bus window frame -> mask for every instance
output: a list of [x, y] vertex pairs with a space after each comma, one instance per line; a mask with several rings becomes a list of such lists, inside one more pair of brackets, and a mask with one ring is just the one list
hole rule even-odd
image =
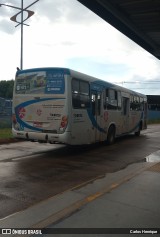
[[[112, 88], [106, 88], [105, 91], [105, 96], [104, 109], [111, 110], [121, 110], [122, 108], [122, 98], [121, 91], [116, 90]], [[111, 92], [112, 94], [114, 91], [114, 98], [112, 98]]]
[[[89, 82], [78, 78], [73, 77], [75, 78], [72, 78], [71, 84], [72, 96], [72, 107], [75, 109], [86, 109], [90, 108], [91, 104], [90, 91], [90, 86]], [[82, 87], [82, 83], [86, 83], [87, 86], [88, 84], [88, 88], [87, 93], [82, 91], [81, 92]], [[79, 87], [77, 91], [74, 91], [73, 84], [76, 80], [77, 81], [79, 85]]]

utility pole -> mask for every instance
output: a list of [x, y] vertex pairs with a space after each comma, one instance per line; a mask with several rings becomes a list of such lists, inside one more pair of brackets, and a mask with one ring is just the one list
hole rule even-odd
[[[21, 0], [21, 8], [19, 7], [14, 6], [6, 4], [1, 4], [0, 2], [0, 7], [3, 6], [9, 7], [12, 8], [19, 10], [21, 10], [19, 12], [10, 18], [10, 20], [15, 22], [18, 23], [15, 27], [19, 26], [20, 24], [21, 26], [21, 42], [20, 57], [20, 68], [22, 71], [23, 67], [23, 25], [30, 26], [24, 23], [24, 22], [34, 14], [34, 12], [30, 10], [27, 9], [34, 4], [40, 0], [37, 0], [32, 3], [26, 7], [24, 9], [23, 4], [23, 0]], [[17, 21], [17, 17], [20, 13], [21, 15], [21, 21], [19, 22]], [[24, 12], [25, 10], [28, 14], [28, 16], [24, 19]]]
[[21, 0], [21, 12], [22, 10], [21, 15], [21, 49], [20, 64], [20, 68], [22, 71], [23, 67], [23, 0]]

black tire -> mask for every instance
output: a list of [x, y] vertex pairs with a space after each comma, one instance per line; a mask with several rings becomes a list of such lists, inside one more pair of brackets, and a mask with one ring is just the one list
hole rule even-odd
[[114, 144], [115, 140], [115, 128], [113, 125], [109, 127], [107, 138], [107, 142], [109, 145]]
[[140, 136], [140, 130], [136, 132], [135, 131], [135, 136]]
[[142, 129], [142, 125], [141, 123], [137, 132], [135, 132], [135, 136], [140, 136], [140, 133]]

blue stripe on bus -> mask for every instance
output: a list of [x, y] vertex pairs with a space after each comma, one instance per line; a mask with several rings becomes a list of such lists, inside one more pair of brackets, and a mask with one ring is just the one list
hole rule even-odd
[[93, 114], [92, 113], [91, 109], [87, 109], [87, 112], [90, 120], [93, 126], [99, 131], [103, 133], [106, 133], [106, 131], [98, 125], [98, 124]]
[[142, 120], [143, 116], [143, 111], [141, 114], [141, 117], [137, 124], [136, 124], [134, 128], [133, 128], [129, 131], [118, 136], [119, 137], [122, 135], [127, 135], [133, 132], [138, 128], [140, 127], [140, 124]]
[[[104, 129], [99, 126], [93, 114], [92, 113], [91, 109], [88, 109], [87, 112], [91, 122], [92, 122], [92, 125], [99, 131], [106, 134], [107, 133]], [[126, 135], [135, 131], [140, 125], [140, 123], [143, 117], [143, 113], [142, 111], [140, 121], [138, 121], [138, 122], [134, 128], [129, 131], [125, 133], [122, 134], [125, 135], [126, 133]]]
[[143, 113], [142, 111], [140, 119], [135, 127], [128, 132], [131, 133], [135, 131], [139, 126], [140, 128], [140, 124], [143, 117]]
[[21, 127], [25, 128], [24, 127], [35, 131], [39, 131], [42, 132], [43, 130], [44, 129], [34, 127], [28, 124], [21, 119], [20, 118], [18, 114], [19, 113], [19, 109], [22, 108], [26, 107], [26, 106], [40, 102], [54, 100], [63, 100], [66, 98], [42, 98], [44, 99], [34, 100], [27, 101], [23, 103], [22, 103], [15, 107], [15, 112], [17, 121], [21, 126]]

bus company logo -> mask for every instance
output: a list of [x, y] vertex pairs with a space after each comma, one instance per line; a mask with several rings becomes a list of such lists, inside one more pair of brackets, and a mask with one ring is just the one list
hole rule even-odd
[[42, 111], [41, 109], [37, 109], [36, 113], [39, 117], [40, 115], [41, 117]]
[[23, 119], [25, 117], [26, 113], [26, 112], [25, 108], [21, 107], [20, 109], [19, 107], [18, 114], [20, 119]]
[[81, 114], [76, 114], [75, 112], [74, 117], [75, 118], [82, 118], [84, 116]]
[[61, 114], [58, 114], [50, 113], [51, 118], [52, 117], [56, 117], [57, 118], [61, 117]]

